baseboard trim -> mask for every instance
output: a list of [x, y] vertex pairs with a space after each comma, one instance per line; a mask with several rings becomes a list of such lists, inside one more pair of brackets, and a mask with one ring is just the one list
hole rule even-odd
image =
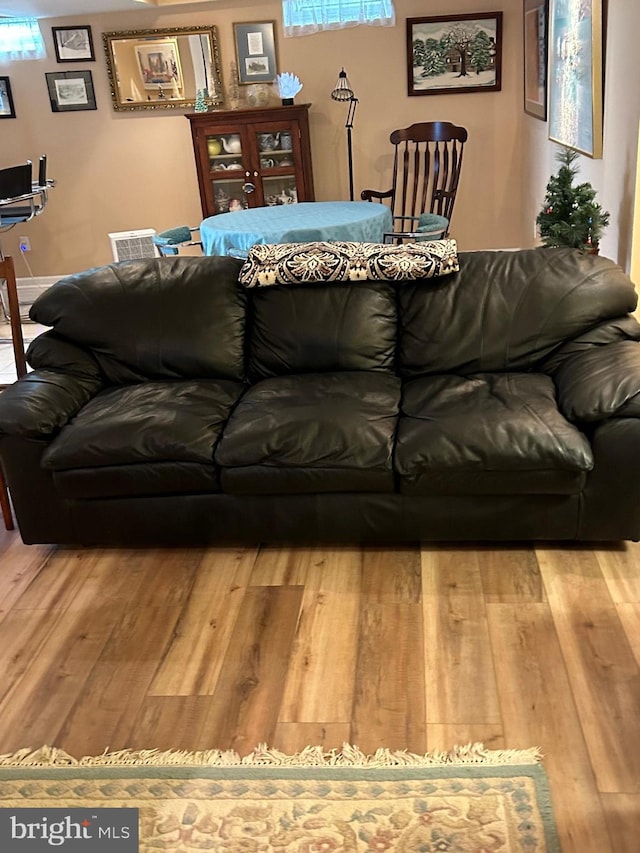
[[[31, 306], [37, 297], [64, 276], [61, 275], [57, 276], [39, 276], [20, 278], [16, 280], [20, 318], [22, 322], [30, 322], [29, 317], [29, 311]], [[10, 318], [7, 294], [6, 281], [0, 279], [0, 321], [3, 317], [8, 322]]]

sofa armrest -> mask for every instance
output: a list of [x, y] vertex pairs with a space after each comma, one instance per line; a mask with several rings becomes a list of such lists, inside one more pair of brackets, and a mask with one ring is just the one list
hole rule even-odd
[[640, 417], [640, 342], [626, 341], [596, 348], [580, 353], [569, 359], [556, 371], [555, 378], [560, 409], [569, 420], [591, 422], [601, 421], [613, 416]]
[[605, 322], [599, 323], [582, 334], [561, 344], [544, 359], [540, 366], [541, 371], [553, 376], [566, 362], [580, 354], [601, 347], [625, 341], [640, 341], [640, 325], [633, 315], [626, 315]]
[[103, 380], [93, 377], [69, 374], [49, 369], [42, 369], [30, 373], [0, 393], [0, 433], [28, 438], [46, 438], [52, 436], [74, 416], [103, 385]]
[[101, 379], [103, 374], [97, 360], [90, 350], [58, 334], [52, 329], [36, 337], [29, 346], [26, 355], [28, 363], [35, 369], [52, 369], [56, 371], [97, 379]]

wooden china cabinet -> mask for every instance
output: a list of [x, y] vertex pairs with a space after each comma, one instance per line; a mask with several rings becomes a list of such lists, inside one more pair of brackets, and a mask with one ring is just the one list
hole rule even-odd
[[309, 104], [219, 111], [188, 114], [192, 135], [203, 215], [205, 217], [240, 209], [312, 201], [314, 196], [308, 117]]

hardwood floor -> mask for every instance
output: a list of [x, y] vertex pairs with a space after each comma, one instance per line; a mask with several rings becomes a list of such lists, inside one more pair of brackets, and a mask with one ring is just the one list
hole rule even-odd
[[368, 753], [380, 746], [421, 752], [479, 740], [488, 748], [539, 746], [543, 751], [564, 853], [638, 853], [640, 833], [640, 546], [632, 543], [594, 548], [431, 546], [379, 550], [372, 548], [254, 548], [162, 551], [57, 549], [23, 545], [17, 532], [0, 531], [0, 753], [49, 743], [81, 756], [119, 748], [234, 748], [243, 754], [262, 741], [287, 752], [318, 743], [330, 748], [351, 741]]

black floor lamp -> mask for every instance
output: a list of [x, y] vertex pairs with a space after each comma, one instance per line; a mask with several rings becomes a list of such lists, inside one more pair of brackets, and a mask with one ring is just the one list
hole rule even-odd
[[331, 98], [336, 101], [349, 102], [349, 106], [345, 126], [347, 133], [347, 146], [348, 160], [350, 200], [354, 201], [353, 170], [352, 139], [352, 134], [353, 122], [358, 101], [351, 87], [344, 68], [340, 72], [335, 88], [331, 93]]

